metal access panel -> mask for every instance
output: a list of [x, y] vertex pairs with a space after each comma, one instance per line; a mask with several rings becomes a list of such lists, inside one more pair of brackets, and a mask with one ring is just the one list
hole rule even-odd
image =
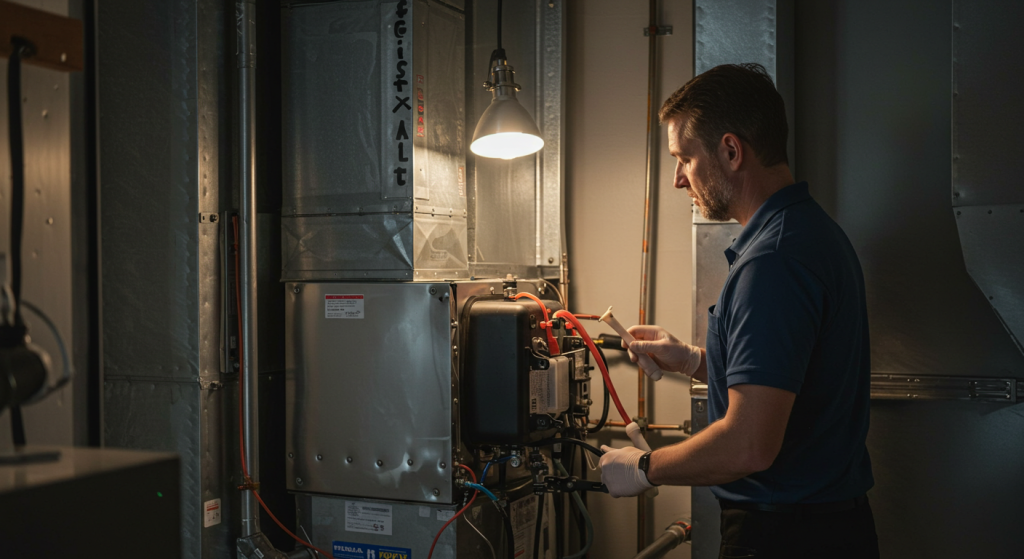
[[286, 339], [287, 478], [288, 490], [368, 498], [451, 504], [452, 495], [453, 440], [457, 419], [453, 404], [457, 379], [454, 373], [455, 305], [450, 283], [287, 283], [286, 288]]
[[282, 5], [283, 187], [282, 230], [283, 277], [290, 280], [467, 278], [465, 73], [465, 14], [447, 4], [425, 0], [361, 1], [357, 2], [286, 2]]

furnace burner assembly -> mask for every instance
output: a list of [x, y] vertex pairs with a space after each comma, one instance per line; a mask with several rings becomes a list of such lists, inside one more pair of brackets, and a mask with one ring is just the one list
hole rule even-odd
[[[598, 349], [577, 316], [537, 294], [540, 280], [503, 280], [379, 283], [287, 283], [286, 327], [288, 334], [287, 409], [288, 489], [298, 494], [300, 525], [310, 531], [310, 543], [322, 549], [397, 549], [419, 557], [476, 557], [493, 549], [497, 558], [542, 555], [541, 541], [562, 542], [558, 557], [582, 557], [595, 537], [586, 508], [585, 492], [607, 490], [599, 481], [589, 479], [584, 453], [603, 454], [586, 442], [592, 402], [590, 372], [596, 367], [636, 447], [649, 448], [620, 401]], [[564, 543], [575, 538], [549, 516], [578, 518], [580, 544], [574, 550]], [[556, 537], [542, 538], [544, 524]]]

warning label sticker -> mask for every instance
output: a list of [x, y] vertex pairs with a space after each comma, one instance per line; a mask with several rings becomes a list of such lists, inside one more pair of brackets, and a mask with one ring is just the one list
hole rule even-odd
[[370, 533], [388, 535], [392, 535], [392, 505], [352, 501], [346, 501], [346, 509], [345, 527], [346, 531]]
[[204, 528], [221, 524], [221, 499], [217, 499], [209, 500], [204, 503]]
[[325, 297], [325, 318], [330, 319], [360, 319], [364, 318], [364, 295], [342, 294], [327, 294]]
[[550, 407], [550, 394], [548, 373], [545, 371], [530, 371], [530, 414], [547, 413]]
[[340, 541], [332, 541], [332, 554], [335, 559], [411, 559], [411, 549]]

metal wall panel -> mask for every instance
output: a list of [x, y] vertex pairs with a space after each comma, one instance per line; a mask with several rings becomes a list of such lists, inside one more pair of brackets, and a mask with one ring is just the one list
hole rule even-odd
[[[452, 484], [455, 380], [453, 376], [452, 305], [449, 283], [288, 283], [287, 287], [286, 327], [288, 346], [286, 377], [288, 472], [289, 490], [361, 497], [451, 504]], [[364, 317], [355, 319], [325, 318], [325, 295], [363, 295]]]
[[[22, 62], [21, 80], [25, 175], [24, 220], [22, 251], [22, 296], [45, 312], [61, 332], [70, 353], [73, 349], [72, 326], [72, 262], [71, 159], [72, 155], [70, 77], [68, 73], [43, 68]], [[75, 423], [84, 424], [86, 420], [85, 409], [76, 409], [72, 386], [68, 386], [43, 401], [23, 408], [28, 443], [68, 445], [86, 442], [73, 439]], [[7, 132], [7, 99], [5, 94], [0, 102], [0, 195], [0, 282], [7, 283], [9, 271], [10, 197], [10, 149]], [[25, 312], [24, 317], [33, 341], [50, 354], [56, 376], [62, 366], [58, 344], [45, 325], [32, 312]], [[68, 16], [68, 0], [16, 0], [16, 3]], [[6, 92], [7, 62], [4, 57], [0, 61], [0, 82]], [[80, 376], [73, 384], [82, 385], [85, 376]]]
[[[991, 233], [1011, 215], [979, 213], [978, 221], [951, 213], [949, 187], [955, 181], [948, 137], [951, 131], [950, 94], [953, 20], [949, 4], [918, 0], [896, 3], [880, 1], [847, 0], [836, 2], [801, 1], [797, 4], [798, 150], [801, 155], [800, 178], [809, 180], [813, 194], [845, 230], [860, 256], [866, 280], [872, 341], [873, 372], [943, 376], [1024, 378], [1024, 360], [968, 274], [960, 246], [965, 225], [992, 226]], [[873, 400], [868, 444], [877, 485], [869, 492], [883, 556], [1004, 557], [1019, 554], [1019, 541], [1005, 519], [1018, 518], [1024, 487], [1006, 465], [1018, 461], [1022, 446], [1008, 434], [1021, 431], [1021, 406], [972, 402], [902, 402]], [[1003, 235], [988, 244], [999, 248], [1003, 268], [1012, 263], [1017, 235]]]
[[[285, 3], [282, 8], [284, 157], [283, 248], [283, 277], [290, 280], [356, 278], [381, 279], [414, 279], [439, 273], [446, 278], [468, 277], [466, 262], [465, 61], [465, 17], [462, 11], [441, 3], [418, 0], [400, 7], [397, 1]], [[431, 246], [425, 259], [412, 253], [425, 245]]]
[[1024, 88], [1024, 66], [1018, 57], [1006, 58], [1005, 53], [1024, 51], [1024, 35], [1020, 35], [1017, 23], [1024, 20], [1024, 4], [986, 0], [955, 0], [953, 4], [952, 161], [953, 172], [952, 199], [967, 271], [987, 298], [1019, 349], [1024, 352], [1024, 263], [1021, 258], [1007, 258], [1006, 254], [1021, 254], [1024, 231], [1024, 181], [1024, 162], [1015, 157], [1005, 157], [1005, 153], [1019, 153], [1024, 147], [1018, 125], [1024, 120], [1024, 109], [1016, 92]]

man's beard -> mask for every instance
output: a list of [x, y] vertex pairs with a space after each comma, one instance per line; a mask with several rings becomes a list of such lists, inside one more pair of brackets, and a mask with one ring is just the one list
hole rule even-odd
[[729, 213], [734, 191], [732, 184], [728, 182], [720, 163], [712, 158], [707, 175], [702, 182], [704, 183], [700, 200], [700, 211], [704, 218], [713, 221], [727, 221], [731, 218]]

